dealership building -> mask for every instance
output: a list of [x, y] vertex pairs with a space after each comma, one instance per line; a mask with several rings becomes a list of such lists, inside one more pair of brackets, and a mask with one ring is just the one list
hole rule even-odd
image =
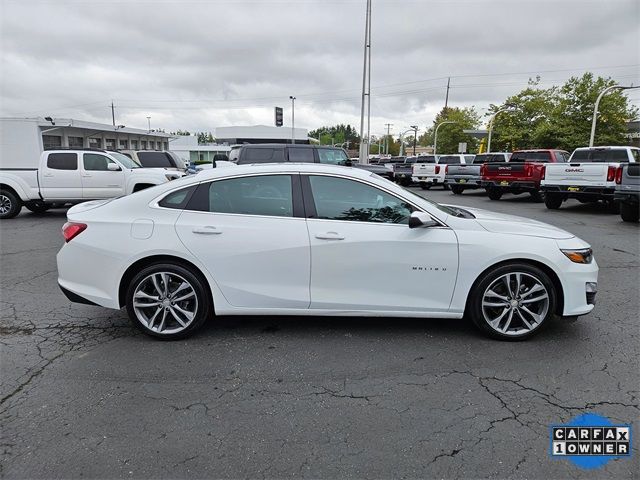
[[292, 143], [292, 133], [296, 144], [309, 144], [308, 130], [303, 128], [280, 127], [260, 125], [254, 126], [231, 126], [215, 128], [214, 135], [218, 144], [236, 145], [240, 144], [273, 143]]
[[[43, 149], [68, 148], [94, 148], [112, 150], [168, 150], [171, 135], [163, 132], [149, 131], [145, 129], [132, 128], [121, 125], [116, 126], [67, 118], [38, 117], [34, 118], [5, 118], [0, 119], [2, 127], [2, 136], [11, 131], [33, 132]], [[2, 138], [3, 143], [11, 139]]]

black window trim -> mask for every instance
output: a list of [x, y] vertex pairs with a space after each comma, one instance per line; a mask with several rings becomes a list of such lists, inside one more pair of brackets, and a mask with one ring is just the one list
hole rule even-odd
[[[287, 219], [294, 218], [305, 218], [305, 213], [302, 200], [303, 196], [298, 172], [257, 172], [247, 174], [235, 175], [211, 179], [198, 183], [187, 202], [182, 210], [191, 212], [207, 214], [240, 216]], [[211, 212], [201, 208], [195, 209], [189, 207], [206, 204], [208, 207], [209, 197], [209, 185], [213, 182], [249, 177], [264, 176], [275, 176], [275, 175], [291, 177], [292, 199], [292, 204], [293, 210], [291, 216], [264, 215], [237, 213]], [[167, 207], [160, 207], [156, 201], [156, 205], [160, 208], [169, 208]]]
[[344, 222], [350, 224], [387, 225], [392, 225], [398, 227], [408, 228], [409, 227], [405, 224], [378, 222], [372, 222], [318, 218], [309, 177], [314, 176], [334, 177], [336, 178], [358, 182], [370, 187], [375, 188], [401, 200], [409, 205], [413, 208], [412, 213], [416, 211], [426, 213], [435, 221], [440, 225], [432, 228], [449, 228], [446, 224], [429, 212], [418, 206], [411, 201], [379, 185], [368, 182], [361, 179], [335, 174], [320, 172], [301, 172], [302, 182], [302, 190], [304, 201], [305, 210], [307, 213], [307, 219], [330, 222]]

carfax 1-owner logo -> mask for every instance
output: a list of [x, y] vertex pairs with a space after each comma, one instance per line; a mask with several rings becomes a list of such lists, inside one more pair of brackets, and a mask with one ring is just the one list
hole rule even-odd
[[631, 455], [632, 435], [631, 425], [621, 424], [615, 424], [605, 417], [594, 414], [583, 414], [573, 419], [565, 425], [551, 425], [550, 453], [551, 457], [568, 459], [581, 468], [591, 469], [602, 467], [611, 459], [628, 457]]

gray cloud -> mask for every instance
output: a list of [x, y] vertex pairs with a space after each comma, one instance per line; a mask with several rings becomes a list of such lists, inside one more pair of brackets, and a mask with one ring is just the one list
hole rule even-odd
[[[3, 0], [2, 7], [0, 58], [2, 73], [0, 88], [0, 115], [59, 115], [109, 122], [111, 98], [116, 102], [118, 122], [143, 128], [150, 114], [153, 126], [171, 129], [210, 130], [219, 125], [271, 123], [273, 105], [289, 107], [288, 95], [297, 95], [296, 124], [310, 128], [343, 121], [358, 125], [365, 1], [302, 0], [298, 1], [155, 1]], [[385, 122], [394, 123], [396, 131], [409, 124], [427, 125], [443, 105], [447, 75], [452, 75], [451, 105], [486, 107], [525, 87], [528, 79], [539, 73], [544, 85], [558, 84], [593, 67], [629, 65], [623, 68], [599, 68], [595, 73], [617, 79], [620, 83], [640, 82], [640, 4], [633, 0], [593, 1], [402, 1], [373, 0], [372, 132], [381, 132]]]

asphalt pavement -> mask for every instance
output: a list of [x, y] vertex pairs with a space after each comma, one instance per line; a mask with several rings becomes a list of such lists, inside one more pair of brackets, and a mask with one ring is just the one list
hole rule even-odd
[[[505, 195], [501, 201], [490, 201], [482, 192], [466, 192], [461, 196], [435, 189], [428, 192], [413, 190], [439, 202], [478, 207], [538, 219], [571, 231], [592, 244], [600, 269], [596, 310], [574, 323], [555, 322], [530, 341], [510, 343], [486, 339], [465, 321], [384, 318], [232, 317], [214, 319], [197, 335], [184, 341], [164, 342], [145, 337], [131, 326], [124, 312], [70, 303], [57, 288], [55, 256], [62, 243], [60, 229], [65, 220], [64, 209], [37, 215], [26, 212], [0, 225], [0, 313], [1, 369], [0, 416], [3, 478], [502, 478], [637, 478], [640, 468], [638, 451], [640, 316], [639, 225], [625, 223], [601, 207], [571, 202], [558, 211], [549, 211], [525, 195]], [[631, 458], [613, 460], [599, 470], [582, 470], [568, 461], [549, 457], [549, 426], [588, 412], [604, 415], [616, 423], [631, 423], [637, 432]]]

